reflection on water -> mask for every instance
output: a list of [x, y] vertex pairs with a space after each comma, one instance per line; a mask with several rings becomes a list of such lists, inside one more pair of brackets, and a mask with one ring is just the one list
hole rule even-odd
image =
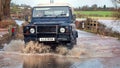
[[[23, 57], [24, 61], [23, 68], [71, 68], [69, 67], [73, 64], [73, 60], [71, 60], [66, 57], [67, 58], [63, 57], [56, 57], [52, 55], [46, 56], [37, 56], [33, 55], [35, 56], [27, 56]], [[75, 59], [74, 58], [74, 60], [75, 60]]]
[[52, 55], [46, 55], [40, 56], [34, 55], [32, 56], [27, 56], [23, 57], [24, 61], [23, 66], [23, 68], [103, 68], [103, 64], [101, 63], [101, 59], [89, 59], [85, 58], [87, 59], [83, 58], [80, 59], [76, 58], [64, 57], [60, 57]]
[[91, 59], [86, 61], [85, 61], [81, 63], [82, 62], [77, 62], [73, 64], [70, 68], [104, 68], [102, 62], [101, 64], [101, 59]]
[[5, 52], [0, 52], [0, 68], [120, 68], [120, 60], [119, 62], [120, 58], [119, 57], [117, 58], [115, 57], [111, 58], [113, 57], [109, 58], [108, 57], [106, 58], [80, 58], [65, 56], [63, 56], [55, 54], [37, 54], [31, 55], [33, 54], [29, 54], [25, 55], [27, 54], [12, 53], [6, 52], [6, 54], [3, 53]]

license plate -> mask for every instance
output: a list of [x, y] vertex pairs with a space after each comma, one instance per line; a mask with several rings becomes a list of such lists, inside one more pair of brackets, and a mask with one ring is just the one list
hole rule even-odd
[[39, 41], [55, 41], [55, 38], [39, 38]]

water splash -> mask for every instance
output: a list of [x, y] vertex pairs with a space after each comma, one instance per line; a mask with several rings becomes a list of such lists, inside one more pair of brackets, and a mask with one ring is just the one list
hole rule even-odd
[[46, 53], [55, 54], [69, 56], [79, 57], [84, 55], [87, 56], [90, 54], [91, 54], [91, 52], [88, 47], [82, 44], [79, 44], [79, 46], [75, 46], [72, 50], [70, 50], [66, 47], [62, 45], [59, 45], [58, 48], [57, 46], [55, 50], [52, 50], [50, 46], [46, 45], [36, 42], [30, 41], [29, 43], [25, 44], [24, 41], [20, 40], [12, 40], [9, 44], [5, 44], [4, 48], [2, 48], [6, 51], [13, 52], [21, 52], [27, 54], [41, 54], [45, 53], [48, 54]]
[[32, 54], [37, 53], [47, 53], [51, 52], [51, 47], [46, 45], [40, 44], [37, 42], [30, 41], [30, 42], [25, 45], [26, 46], [23, 50], [24, 53], [34, 53]]
[[9, 44], [5, 44], [3, 49], [4, 51], [17, 52], [15, 51], [19, 52], [17, 51], [22, 51], [22, 49], [23, 49], [25, 44], [24, 41], [20, 40], [12, 40]]
[[60, 45], [56, 48], [56, 53], [62, 55], [67, 55], [67, 54], [69, 51], [67, 47]]
[[50, 55], [48, 54], [54, 55], [54, 54], [63, 56], [64, 54], [64, 56], [73, 57], [83, 58], [94, 57], [109, 57], [113, 56], [113, 55], [111, 51], [111, 46], [107, 46], [109, 45], [104, 43], [104, 45], [101, 43], [105, 42], [105, 40], [101, 40], [100, 42], [100, 39], [98, 43], [96, 39], [96, 43], [95, 44], [92, 40], [90, 41], [89, 41], [85, 42], [87, 41], [77, 44], [79, 45], [75, 45], [73, 49], [70, 50], [66, 47], [62, 45], [58, 45], [60, 46], [56, 47], [56, 50], [52, 50], [50, 46], [49, 45], [45, 45], [40, 43], [31, 41], [32, 42], [30, 42], [25, 45], [24, 41], [20, 40], [12, 40], [9, 44], [5, 44], [4, 48], [3, 49], [8, 52], [21, 52], [23, 54], [35, 54], [35, 55], [39, 54], [43, 54]]

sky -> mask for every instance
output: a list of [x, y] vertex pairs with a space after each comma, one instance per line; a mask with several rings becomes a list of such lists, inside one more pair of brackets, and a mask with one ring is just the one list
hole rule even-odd
[[[105, 5], [108, 7], [113, 7], [114, 6], [112, 2], [110, 1], [112, 0], [54, 0], [54, 2], [67, 3], [71, 4], [73, 7], [81, 7], [86, 5], [91, 6], [94, 4], [96, 4], [100, 7], [104, 6]], [[44, 3], [48, 3], [51, 1], [49, 0], [10, 0], [13, 2], [17, 4], [26, 4], [32, 6], [32, 7], [37, 5], [38, 4]]]

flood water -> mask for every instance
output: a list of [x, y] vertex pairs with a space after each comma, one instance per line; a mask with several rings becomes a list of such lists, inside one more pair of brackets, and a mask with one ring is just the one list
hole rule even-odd
[[[75, 62], [75, 60], [77, 60], [78, 59], [72, 58], [72, 59], [66, 57], [56, 57], [52, 55], [49, 55], [49, 56], [26, 56], [26, 57], [24, 57], [24, 64], [23, 64], [23, 68], [70, 68], [70, 66], [73, 64], [73, 62]], [[79, 60], [79, 59], [78, 60]], [[74, 60], [74, 61], [73, 61]]]
[[78, 30], [79, 36], [79, 38], [77, 40], [77, 45], [75, 45], [73, 49], [68, 51], [66, 55], [62, 55], [58, 53], [52, 53], [54, 52], [48, 53], [24, 53], [20, 51], [23, 47], [24, 45], [24, 41], [22, 40], [13, 40], [8, 44], [5, 45], [3, 49], [5, 51], [0, 51], [0, 68], [120, 68], [120, 40], [117, 40], [117, 38], [110, 37], [98, 35]]
[[106, 30], [108, 28], [115, 32], [116, 32], [120, 33], [120, 20], [98, 20], [100, 23], [106, 26]]
[[[98, 37], [97, 35], [91, 34], [87, 37], [82, 37], [78, 38], [78, 42], [79, 41], [75, 47], [71, 50], [69, 52], [67, 55], [62, 55], [55, 53], [38, 53], [34, 54], [30, 53], [21, 53], [19, 50], [17, 53], [17, 51], [20, 47], [20, 43], [22, 46], [23, 42], [23, 41], [18, 40], [12, 41], [12, 43], [7, 46], [6, 44], [6, 50], [4, 51], [0, 51], [0, 68], [120, 68], [120, 45], [120, 41], [114, 38], [104, 37]], [[84, 32], [80, 34], [78, 35], [82, 35], [81, 34], [87, 35], [86, 32]], [[81, 32], [83, 31], [79, 31]], [[87, 34], [89, 35], [89, 33]], [[12, 45], [13, 44], [15, 45]]]
[[20, 26], [26, 21], [20, 20], [15, 20], [16, 23]]
[[[88, 59], [89, 58], [83, 58], [79, 59], [81, 58], [70, 57], [56, 56], [52, 54], [50, 55], [51, 54], [47, 55], [49, 54], [37, 55], [22, 55], [7, 53], [8, 54], [3, 54], [7, 56], [8, 57], [2, 57], [2, 59], [1, 61], [1, 57], [0, 60], [2, 63], [0, 62], [1, 63], [0, 66], [2, 66], [2, 68], [78, 68], [78, 64], [79, 65], [79, 68], [80, 68], [84, 67], [84, 65], [81, 64], [87, 60], [88, 62], [86, 63], [88, 64], [85, 64], [85, 66], [87, 65], [88, 66], [89, 63], [89, 66], [95, 66], [96, 64], [102, 66], [101, 62], [100, 61], [96, 59], [94, 60], [90, 59], [89, 62]], [[81, 67], [80, 67], [81, 65], [83, 66]], [[87, 67], [85, 67], [85, 68], [89, 68]], [[102, 67], [97, 67], [100, 68]], [[96, 62], [93, 62], [94, 61]]]
[[52, 54], [35, 54], [37, 55], [33, 54], [34, 55], [29, 54], [13, 53], [8, 53], [8, 52], [6, 53], [0, 52], [0, 67], [3, 68], [120, 68], [120, 60], [119, 62], [120, 58], [118, 57], [106, 57], [100, 58], [102, 57], [96, 58], [81, 58], [73, 57], [63, 56]]

